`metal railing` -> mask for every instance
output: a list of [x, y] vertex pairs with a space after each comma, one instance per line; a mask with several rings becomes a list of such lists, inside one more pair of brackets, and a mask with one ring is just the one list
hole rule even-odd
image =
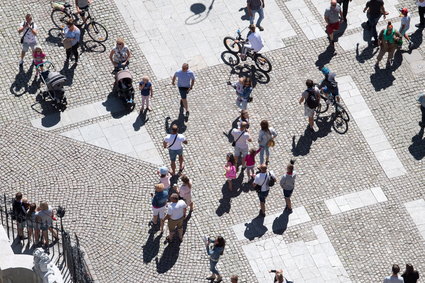
[[[63, 215], [58, 214], [60, 222], [59, 228], [56, 220], [54, 225], [47, 230], [47, 237], [49, 245], [42, 246], [61, 272], [65, 282], [82, 283], [91, 283], [97, 281], [90, 270], [85, 253], [80, 245], [78, 235], [70, 233], [63, 228], [62, 219]], [[35, 223], [34, 220], [26, 218], [25, 220], [20, 219], [19, 221], [25, 221], [27, 225], [23, 226], [24, 237], [18, 237], [17, 217], [14, 213], [12, 208], [13, 198], [8, 198], [5, 193], [2, 200], [0, 196], [0, 217], [1, 223], [4, 228], [11, 243], [11, 247], [15, 254], [32, 254], [35, 248], [40, 247], [40, 237], [43, 237], [42, 232], [36, 232], [39, 228], [40, 223]]]

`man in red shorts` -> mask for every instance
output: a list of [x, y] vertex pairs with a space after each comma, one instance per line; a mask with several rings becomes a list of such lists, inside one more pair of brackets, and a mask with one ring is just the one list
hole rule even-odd
[[331, 47], [332, 46], [334, 46], [334, 32], [338, 30], [340, 26], [340, 18], [342, 19], [343, 18], [341, 6], [338, 4], [336, 0], [332, 0], [331, 3], [330, 7], [326, 9], [324, 14], [324, 18], [327, 24], [326, 28], [326, 32], [328, 33]]

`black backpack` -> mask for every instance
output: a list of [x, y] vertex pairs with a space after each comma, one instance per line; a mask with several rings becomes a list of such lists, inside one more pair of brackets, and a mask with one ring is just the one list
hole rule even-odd
[[306, 100], [306, 103], [309, 108], [314, 109], [318, 107], [319, 103], [319, 101], [314, 90], [307, 89], [306, 91], [308, 92], [308, 96]]

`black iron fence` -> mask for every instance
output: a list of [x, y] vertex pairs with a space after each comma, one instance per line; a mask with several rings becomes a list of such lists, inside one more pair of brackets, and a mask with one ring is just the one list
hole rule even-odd
[[[4, 194], [2, 200], [0, 197], [0, 215], [1, 223], [5, 230], [12, 244], [11, 247], [15, 254], [32, 254], [35, 249], [42, 246], [46, 252], [57, 266], [61, 272], [65, 282], [82, 283], [91, 283], [97, 281], [90, 270], [88, 260], [82, 247], [80, 246], [78, 236], [70, 233], [63, 228], [62, 219], [64, 215], [64, 210], [58, 209], [56, 222], [52, 220], [44, 233], [39, 229], [46, 223], [40, 223], [40, 220], [30, 216], [23, 219], [15, 214], [12, 208], [13, 198], [9, 198]], [[21, 223], [18, 228], [18, 222]]]

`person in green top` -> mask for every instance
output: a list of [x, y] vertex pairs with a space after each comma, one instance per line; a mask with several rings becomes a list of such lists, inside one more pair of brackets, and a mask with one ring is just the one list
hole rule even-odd
[[375, 65], [378, 69], [379, 67], [379, 63], [382, 59], [384, 55], [388, 52], [387, 65], [386, 64], [387, 67], [391, 66], [393, 57], [395, 52], [398, 47], [399, 41], [401, 40], [402, 36], [399, 32], [394, 29], [390, 21], [389, 23], [388, 21], [387, 28], [382, 30], [379, 35], [378, 38], [378, 43], [380, 47], [380, 51], [377, 57], [377, 61]]

